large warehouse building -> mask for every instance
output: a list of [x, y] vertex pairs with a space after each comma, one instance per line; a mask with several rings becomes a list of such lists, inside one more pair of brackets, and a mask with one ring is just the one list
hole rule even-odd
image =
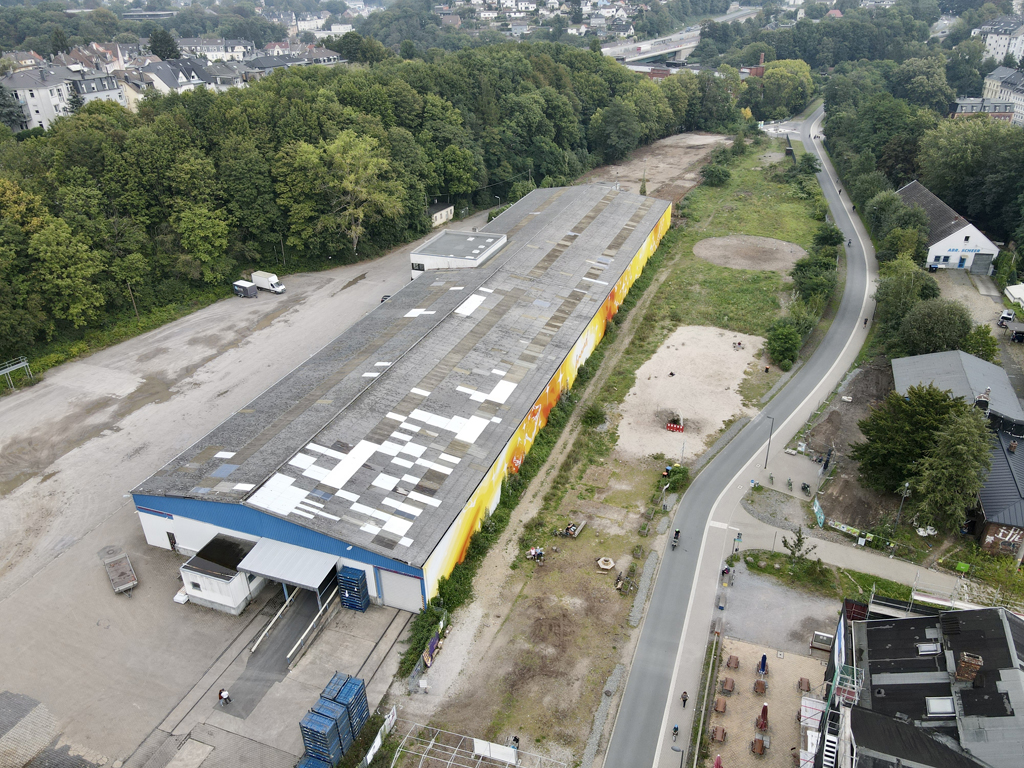
[[416, 279], [140, 485], [133, 496], [148, 543], [198, 556], [189, 573], [221, 580], [223, 589], [186, 577], [186, 587], [198, 602], [232, 612], [247, 600], [246, 587], [268, 580], [322, 592], [344, 565], [365, 571], [370, 597], [378, 603], [418, 612], [465, 554], [472, 534], [498, 503], [503, 479], [517, 470], [562, 391], [567, 390], [670, 225], [670, 204], [600, 185], [535, 190], [488, 225], [486, 233], [450, 233], [449, 239], [468, 252], [473, 268], [418, 271]]

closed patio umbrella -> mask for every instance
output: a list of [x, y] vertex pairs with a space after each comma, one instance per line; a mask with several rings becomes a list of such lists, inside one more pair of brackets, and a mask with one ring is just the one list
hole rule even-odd
[[756, 721], [756, 726], [759, 730], [764, 731], [768, 729], [768, 704], [764, 702], [760, 715]]

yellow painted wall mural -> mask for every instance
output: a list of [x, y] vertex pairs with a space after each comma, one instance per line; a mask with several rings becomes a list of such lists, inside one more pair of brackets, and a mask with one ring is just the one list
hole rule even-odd
[[508, 473], [517, 473], [537, 434], [546, 423], [551, 410], [557, 403], [562, 393], [572, 387], [580, 367], [589, 357], [603, 337], [609, 320], [614, 317], [633, 284], [639, 276], [671, 224], [671, 207], [664, 212], [644, 243], [609, 293], [599, 310], [578, 339], [546, 387], [475, 491], [466, 506], [424, 565], [423, 571], [426, 581], [428, 598], [436, 596], [438, 579], [451, 573], [454, 566], [464, 558], [472, 535], [478, 530], [485, 517], [495, 509], [500, 499], [501, 487]]

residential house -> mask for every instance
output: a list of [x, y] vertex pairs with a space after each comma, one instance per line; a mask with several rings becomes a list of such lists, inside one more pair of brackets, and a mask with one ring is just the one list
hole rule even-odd
[[46, 129], [59, 117], [70, 114], [70, 100], [73, 92], [80, 96], [84, 103], [99, 100], [112, 101], [127, 107], [127, 101], [116, 79], [110, 75], [100, 72], [75, 72], [65, 67], [49, 65], [13, 72], [0, 79], [0, 84], [15, 95], [23, 110], [24, 118], [20, 126], [22, 130], [39, 127]]
[[441, 23], [442, 27], [448, 27], [457, 28], [461, 27], [462, 21], [460, 16], [455, 13], [446, 13], [441, 15]]
[[910, 206], [918, 205], [924, 210], [929, 222], [927, 263], [929, 267], [965, 269], [973, 274], [990, 275], [992, 261], [998, 253], [998, 248], [979, 230], [915, 180], [897, 191], [903, 202]]
[[512, 23], [510, 26], [510, 33], [512, 37], [521, 38], [529, 33], [529, 25], [524, 23]]
[[177, 42], [179, 49], [184, 53], [188, 53], [198, 58], [204, 58], [209, 61], [229, 60], [241, 61], [250, 56], [255, 52], [254, 42], [243, 40], [233, 40], [218, 38], [209, 39], [205, 38], [178, 38]]
[[321, 48], [310, 47], [306, 53], [293, 53], [276, 56], [262, 56], [251, 59], [246, 62], [249, 68], [263, 74], [267, 74], [278, 69], [296, 66], [307, 66], [316, 64], [329, 65], [339, 64], [346, 62], [336, 52]]
[[498, 15], [498, 12], [493, 10], [483, 10], [477, 12], [477, 17], [482, 20], [489, 20], [496, 19]]
[[191, 91], [197, 88], [206, 88], [209, 78], [203, 64], [196, 60], [188, 59], [172, 59], [172, 60], [153, 62], [142, 68], [141, 72], [149, 76], [154, 89], [161, 94], [180, 93]]
[[328, 37], [340, 37], [353, 30], [353, 26], [350, 24], [332, 24], [331, 27], [312, 32], [318, 41], [322, 40]]
[[41, 66], [46, 63], [44, 58], [33, 51], [10, 51], [2, 54], [2, 59], [9, 61], [12, 65], [12, 71]]
[[567, 34], [575, 36], [585, 36], [588, 29], [587, 24], [580, 24], [571, 26], [566, 30]]
[[905, 395], [911, 386], [931, 384], [955, 397], [959, 397], [986, 413], [996, 438], [990, 453], [991, 467], [979, 495], [980, 509], [975, 525], [975, 533], [982, 548], [996, 553], [1015, 556], [1019, 563], [1024, 555], [1024, 479], [1024, 445], [1017, 451], [1017, 440], [1024, 440], [1024, 411], [1004, 369], [961, 351], [946, 352], [893, 359], [892, 364], [895, 391]]
[[951, 107], [950, 117], [957, 118], [984, 114], [995, 120], [1010, 122], [1014, 121], [1015, 105], [1011, 100], [985, 98], [960, 98]]
[[236, 61], [218, 61], [207, 63], [203, 65], [206, 75], [205, 81], [208, 87], [215, 91], [222, 92], [234, 87], [245, 87], [249, 81], [258, 79], [262, 77], [262, 73], [249, 67], [246, 62]]
[[592, 31], [599, 34], [603, 34], [607, 33], [607, 19], [599, 14], [595, 14], [589, 18], [588, 22]]
[[141, 71], [141, 68], [133, 68], [129, 70], [116, 70], [110, 74], [117, 79], [125, 98], [127, 108], [133, 112], [138, 112], [139, 105], [150, 94], [156, 92], [151, 76]]
[[616, 21], [608, 24], [608, 32], [615, 35], [623, 37], [630, 37], [636, 34], [631, 23], [627, 21]]
[[844, 17], [841, 11], [837, 9], [832, 9], [825, 14], [825, 18], [834, 18], [838, 19]]
[[985, 78], [983, 89], [983, 98], [996, 99], [1012, 103], [1014, 107], [1011, 123], [1018, 126], [1024, 126], [1024, 73], [1017, 70], [1004, 67], [999, 67]]
[[330, 16], [330, 12], [324, 11], [316, 14], [308, 14], [296, 21], [296, 33], [300, 34], [305, 31], [313, 31], [322, 29], [326, 21]]
[[998, 61], [1002, 61], [1008, 52], [1019, 60], [1024, 50], [1024, 22], [1019, 16], [1004, 16], [989, 21], [980, 27], [972, 31], [972, 35], [979, 37], [984, 41], [986, 47], [985, 55], [994, 58]]
[[160, 20], [173, 18], [177, 12], [173, 10], [153, 11], [130, 10], [122, 13], [122, 19], [130, 21], [139, 21]]

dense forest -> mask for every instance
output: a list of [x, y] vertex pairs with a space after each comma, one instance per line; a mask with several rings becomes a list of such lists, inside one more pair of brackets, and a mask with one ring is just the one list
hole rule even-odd
[[601, 161], [620, 159], [637, 146], [681, 130], [728, 128], [739, 120], [735, 100], [739, 80], [684, 72], [656, 84], [597, 53], [552, 43], [506, 43], [407, 62], [393, 55], [371, 66], [290, 68], [243, 89], [217, 94], [204, 90], [146, 100], [137, 116], [110, 102], [93, 102], [40, 136], [17, 141], [0, 126], [0, 242], [0, 359], [24, 353], [51, 338], [71, 338], [137, 310], [144, 312], [175, 302], [206, 285], [222, 289], [247, 266], [276, 266], [284, 257], [292, 268], [364, 258], [428, 231], [427, 204], [438, 197], [466, 206], [515, 199], [536, 185], [561, 185]]

